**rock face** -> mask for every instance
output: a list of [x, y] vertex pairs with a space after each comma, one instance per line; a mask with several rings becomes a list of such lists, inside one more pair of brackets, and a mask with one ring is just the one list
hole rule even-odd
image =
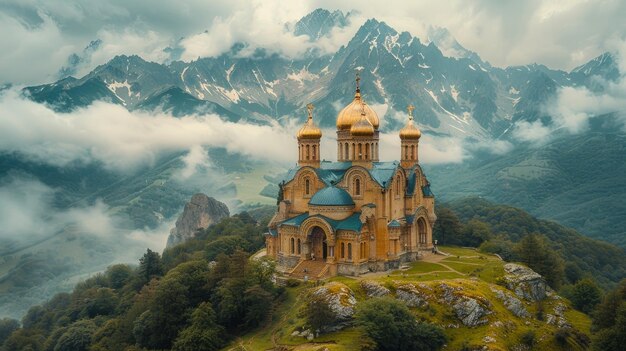
[[547, 294], [547, 285], [543, 277], [531, 269], [521, 265], [510, 263], [506, 263], [504, 267], [507, 274], [504, 277], [506, 285], [508, 289], [514, 291], [516, 295], [530, 301], [536, 301], [545, 299]]
[[380, 297], [388, 295], [391, 291], [377, 282], [370, 280], [363, 280], [360, 284], [361, 287], [365, 292], [368, 297]]
[[354, 296], [354, 292], [349, 287], [342, 283], [336, 282], [332, 282], [316, 289], [313, 294], [320, 296], [325, 300], [333, 313], [334, 313], [337, 324], [333, 326], [329, 326], [321, 332], [328, 332], [341, 329], [343, 327], [351, 320], [355, 312], [355, 307], [357, 302]]
[[522, 318], [526, 318], [530, 316], [530, 315], [521, 301], [515, 297], [510, 294], [505, 292], [498, 289], [492, 288], [492, 290], [498, 299], [502, 301], [507, 309], [512, 312], [516, 316]]
[[397, 299], [402, 301], [406, 303], [410, 307], [424, 307], [428, 306], [428, 301], [427, 303], [428, 296], [424, 294], [424, 293], [417, 289], [415, 285], [408, 283], [404, 283], [406, 284], [401, 284], [396, 287], [396, 295]]
[[222, 219], [230, 216], [228, 208], [225, 204], [201, 193], [192, 196], [191, 200], [185, 206], [183, 211], [176, 221], [175, 228], [171, 229], [170, 234], [168, 238], [167, 247], [171, 247], [194, 237], [197, 230], [201, 228], [206, 228], [210, 225], [220, 221]]
[[478, 296], [472, 297], [467, 296], [462, 293], [463, 289], [459, 287], [452, 287], [444, 283], [439, 286], [443, 291], [441, 300], [445, 303], [451, 306], [457, 318], [466, 326], [472, 327], [488, 323], [486, 316], [493, 312], [489, 309], [490, 305], [488, 300]]

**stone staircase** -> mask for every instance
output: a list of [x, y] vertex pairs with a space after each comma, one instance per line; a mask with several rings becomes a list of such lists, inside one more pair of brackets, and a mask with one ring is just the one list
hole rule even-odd
[[289, 277], [297, 279], [304, 279], [305, 275], [309, 280], [314, 279], [319, 279], [323, 278], [327, 274], [329, 269], [329, 265], [325, 262], [320, 260], [301, 260], [291, 272], [290, 271]]

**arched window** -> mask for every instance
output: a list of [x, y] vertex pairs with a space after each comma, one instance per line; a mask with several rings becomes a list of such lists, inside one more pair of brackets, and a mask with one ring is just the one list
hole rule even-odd
[[352, 258], [352, 247], [351, 243], [348, 243], [348, 260], [351, 260]]
[[345, 244], [343, 243], [341, 243], [341, 257], [342, 259], [345, 258]]
[[299, 239], [297, 239], [297, 254], [300, 255], [301, 253], [301, 240]]
[[401, 185], [401, 177], [398, 175], [397, 177], [396, 196], [399, 196], [400, 195]]
[[314, 160], [318, 159], [317, 158], [316, 145], [313, 145], [312, 148], [312, 157], [310, 157]]
[[404, 159], [408, 159], [409, 154], [408, 145], [405, 145], [404, 148], [404, 153], [403, 157]]
[[350, 159], [355, 160], [356, 160], [356, 144], [354, 143], [352, 143], [352, 158]]
[[361, 194], [361, 182], [360, 178], [355, 178], [354, 189], [355, 196], [360, 196]]
[[345, 151], [344, 155], [344, 159], [349, 159], [349, 144], [347, 143], [344, 144]]
[[365, 155], [364, 159], [367, 160], [369, 159], [369, 145], [367, 142], [365, 145]]
[[306, 145], [306, 160], [309, 160], [310, 158], [310, 146], [308, 145]]
[[305, 193], [306, 195], [310, 195], [310, 181], [307, 177], [305, 180]]
[[411, 160], [415, 160], [415, 146], [413, 146], [415, 145], [411, 146]]
[[294, 238], [291, 238], [290, 241], [290, 253], [293, 254], [295, 253], [295, 245]]
[[362, 145], [360, 142], [358, 145], [358, 159], [362, 159], [363, 150], [362, 149]]

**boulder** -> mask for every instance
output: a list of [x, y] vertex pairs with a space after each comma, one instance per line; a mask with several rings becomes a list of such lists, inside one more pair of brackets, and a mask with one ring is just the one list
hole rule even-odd
[[522, 318], [528, 318], [530, 315], [521, 301], [515, 297], [510, 294], [495, 288], [491, 288], [492, 292], [494, 292], [497, 298], [503, 302], [504, 306], [516, 316]]
[[428, 296], [416, 288], [416, 286], [410, 283], [402, 283], [396, 287], [396, 298], [406, 303], [410, 307], [423, 307], [428, 306], [428, 301], [427, 303]]
[[339, 323], [351, 320], [355, 311], [355, 306], [357, 302], [351, 289], [343, 283], [335, 282], [331, 282], [316, 289], [313, 294], [320, 296], [327, 302], [330, 309], [334, 314], [336, 319]]
[[443, 292], [441, 298], [443, 302], [451, 306], [454, 313], [459, 320], [466, 326], [472, 327], [488, 323], [486, 316], [492, 313], [490, 309], [490, 304], [488, 300], [480, 296], [475, 296], [471, 297], [463, 294], [463, 289], [460, 287], [453, 287], [443, 283], [438, 286]]
[[223, 203], [202, 193], [199, 193], [192, 196], [191, 200], [185, 206], [183, 211], [178, 218], [174, 227], [170, 232], [167, 243], [167, 247], [171, 247], [195, 237], [197, 230], [201, 229], [205, 229], [212, 224], [216, 223], [225, 218], [230, 216], [228, 207]]
[[512, 291], [518, 296], [529, 301], [536, 301], [546, 299], [548, 288], [544, 278], [539, 274], [527, 267], [518, 264], [508, 263], [504, 265], [504, 267], [506, 273], [504, 279], [507, 288]]
[[361, 287], [365, 292], [368, 297], [380, 297], [388, 295], [391, 291], [377, 282], [370, 280], [363, 280], [360, 284]]

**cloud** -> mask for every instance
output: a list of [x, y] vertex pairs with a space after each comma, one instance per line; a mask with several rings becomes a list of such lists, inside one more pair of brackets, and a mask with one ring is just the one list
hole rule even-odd
[[[573, 134], [578, 134], [588, 130], [591, 119], [610, 114], [614, 115], [619, 123], [626, 127], [626, 75], [622, 73], [616, 81], [607, 81], [598, 76], [593, 77], [595, 89], [591, 90], [584, 86], [559, 88], [555, 97], [543, 106], [543, 112], [551, 117], [551, 123], [545, 124], [540, 120], [531, 122], [525, 121], [520, 121], [515, 124], [513, 131], [513, 135], [516, 139], [527, 142], [543, 142], [553, 137], [557, 131]], [[612, 44], [615, 48], [617, 62], [620, 72], [626, 72], [626, 41], [617, 41]]]
[[296, 149], [295, 131], [297, 126], [290, 124], [282, 126], [277, 124], [261, 125], [228, 122], [213, 114], [194, 115], [178, 118], [165, 113], [130, 112], [121, 106], [100, 101], [70, 113], [57, 113], [48, 107], [25, 98], [15, 89], [11, 89], [0, 95], [0, 126], [0, 152], [17, 153], [34, 161], [59, 166], [67, 166], [74, 162], [100, 162], [108, 170], [127, 171], [140, 166], [152, 165], [162, 153], [192, 150], [192, 154], [187, 156], [190, 161], [197, 156], [199, 146], [226, 148], [230, 152], [249, 156], [254, 159], [287, 162], [293, 159], [285, 150]]

